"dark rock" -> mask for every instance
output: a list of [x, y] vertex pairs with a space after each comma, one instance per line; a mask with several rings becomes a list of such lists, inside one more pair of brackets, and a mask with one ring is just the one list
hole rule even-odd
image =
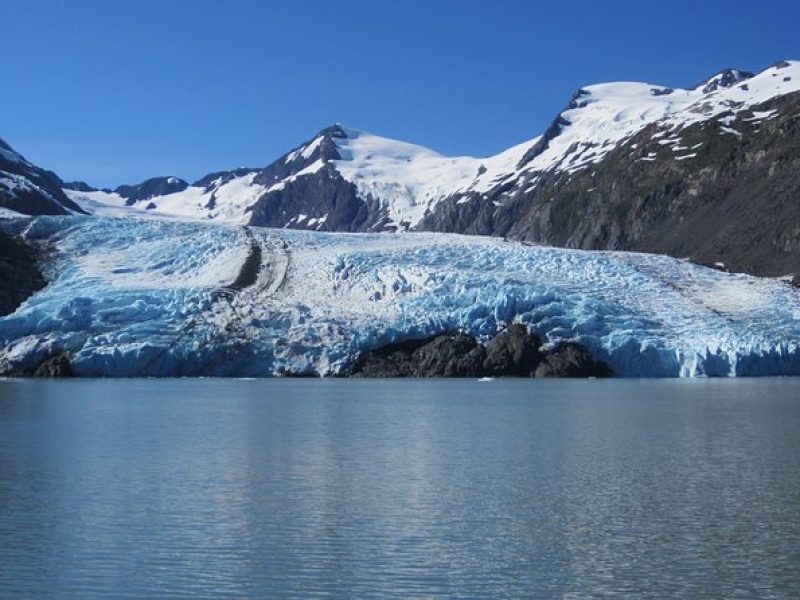
[[[658, 124], [651, 125], [622, 144], [589, 169], [567, 174], [554, 172], [537, 173], [535, 183], [527, 174], [480, 195], [460, 193], [442, 201], [421, 222], [416, 229], [496, 236], [556, 246], [596, 250], [624, 250], [666, 254], [704, 264], [724, 263], [729, 270], [763, 276], [781, 276], [800, 265], [800, 123], [800, 91], [771, 99], [737, 115], [729, 126], [742, 134], [741, 138], [722, 132], [715, 121], [698, 123], [680, 130], [681, 143], [697, 155], [677, 162], [674, 153], [657, 142]], [[775, 118], [753, 122], [752, 111], [775, 111]], [[640, 157], [653, 155], [656, 160], [642, 161]]]
[[262, 260], [262, 252], [261, 247], [257, 242], [252, 242], [248, 254], [235, 281], [229, 287], [231, 290], [240, 291], [252, 286], [257, 282]]
[[613, 372], [603, 361], [595, 361], [584, 347], [576, 343], [568, 342], [559, 345], [551, 351], [546, 353], [535, 371], [535, 377], [540, 378], [562, 377], [566, 378], [611, 377]]
[[[265, 193], [248, 210], [252, 213], [248, 225], [271, 227], [355, 232], [385, 230], [388, 216], [385, 210], [381, 208], [378, 202], [371, 199], [365, 200], [360, 198], [354, 185], [343, 178], [330, 164], [326, 164], [317, 173], [299, 178], [280, 189]], [[311, 219], [318, 219], [326, 217], [322, 223], [314, 221], [310, 226]], [[306, 215], [307, 219], [299, 220], [300, 214]]]
[[74, 376], [71, 362], [68, 353], [57, 355], [43, 361], [33, 373], [33, 377], [52, 378], [65, 378]]
[[86, 192], [93, 192], [98, 190], [90, 185], [83, 181], [74, 181], [72, 182], [66, 182], [62, 183], [61, 188], [67, 189], [75, 191]]
[[716, 91], [721, 88], [728, 88], [733, 86], [742, 81], [752, 78], [755, 74], [748, 72], [729, 68], [722, 71], [705, 80], [696, 86], [695, 89], [702, 87], [702, 92], [707, 94]]
[[525, 326], [518, 324], [513, 324], [486, 343], [486, 358], [483, 365], [486, 374], [492, 376], [513, 376], [526, 377], [532, 374], [541, 360], [539, 349], [542, 341], [534, 334], [529, 333]]
[[796, 275], [795, 274], [790, 283], [794, 286], [800, 288], [800, 274]]
[[44, 287], [46, 283], [37, 265], [38, 251], [36, 247], [22, 239], [0, 231], [0, 316], [11, 314], [18, 308], [21, 303], [34, 293]]
[[462, 334], [436, 336], [422, 340], [414, 340], [393, 344], [365, 353], [356, 364], [353, 370], [354, 375], [362, 377], [480, 377], [483, 373], [482, 366], [485, 359], [485, 351], [473, 337]]
[[192, 187], [203, 187], [207, 193], [235, 178], [241, 177], [248, 174], [258, 172], [260, 169], [241, 167], [228, 171], [222, 171], [211, 173], [192, 183]]
[[[390, 226], [387, 211], [372, 197], [360, 198], [356, 186], [344, 179], [330, 162], [341, 158], [334, 140], [347, 137], [347, 132], [340, 125], [334, 125], [323, 130], [313, 138], [267, 166], [254, 177], [254, 183], [267, 186], [286, 179], [319, 161], [324, 161], [324, 166], [314, 173], [290, 181], [278, 189], [266, 192], [248, 209], [251, 214], [248, 225], [300, 229], [356, 232], [394, 230], [395, 226]], [[306, 215], [305, 219], [300, 220], [300, 215]]]
[[7, 143], [0, 138], [0, 171], [24, 179], [25, 185], [16, 185], [8, 183], [8, 178], [0, 178], [0, 207], [5, 208], [26, 215], [60, 215], [69, 214], [70, 210], [78, 213], [85, 214], [83, 210], [66, 196], [61, 187], [61, 181], [56, 174], [36, 166], [14, 151]]
[[276, 374], [277, 377], [286, 378], [319, 378], [319, 374], [313, 371], [295, 371], [288, 369], [284, 367], [280, 367]]
[[453, 335], [436, 337], [430, 342], [417, 349], [412, 356], [412, 360], [416, 367], [414, 377], [477, 377], [483, 375], [482, 368], [485, 352], [473, 337], [461, 333]]
[[169, 176], [159, 177], [149, 179], [139, 184], [133, 185], [124, 185], [117, 187], [114, 191], [125, 199], [127, 205], [132, 205], [140, 201], [148, 200], [154, 197], [167, 195], [185, 190], [188, 186], [187, 182], [181, 179]]
[[364, 353], [355, 364], [350, 375], [358, 377], [474, 377], [492, 376], [531, 377], [535, 375], [543, 377], [602, 377], [611, 376], [611, 371], [604, 363], [593, 360], [586, 349], [575, 343], [562, 344], [550, 353], [541, 353], [539, 336], [529, 333], [525, 327], [517, 324], [510, 327], [493, 338], [484, 346], [471, 336], [461, 333], [440, 335], [420, 340], [413, 340], [392, 344]]
[[413, 362], [412, 357], [413, 350], [423, 343], [407, 342], [399, 344], [393, 344], [367, 352], [361, 355], [354, 366], [351, 375], [358, 377], [379, 378], [391, 378], [414, 377], [416, 372], [416, 366]]
[[654, 96], [662, 96], [669, 95], [673, 93], [674, 93], [674, 89], [670, 88], [653, 88], [650, 93]]

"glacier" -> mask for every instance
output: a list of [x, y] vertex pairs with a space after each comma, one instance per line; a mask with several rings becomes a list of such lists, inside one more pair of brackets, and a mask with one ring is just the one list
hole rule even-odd
[[[0, 219], [0, 229], [39, 244], [46, 254], [42, 269], [50, 285], [26, 300], [14, 313], [0, 319], [0, 373], [34, 368], [48, 357], [68, 352], [77, 376], [269, 376], [284, 374], [345, 375], [360, 352], [398, 341], [460, 330], [485, 340], [512, 322], [524, 323], [551, 345], [567, 339], [581, 343], [622, 377], [664, 377], [800, 375], [800, 291], [783, 281], [727, 273], [662, 255], [587, 251], [528, 245], [503, 239], [446, 234], [344, 234], [151, 219], [76, 216]], [[242, 278], [243, 267], [253, 272]]]

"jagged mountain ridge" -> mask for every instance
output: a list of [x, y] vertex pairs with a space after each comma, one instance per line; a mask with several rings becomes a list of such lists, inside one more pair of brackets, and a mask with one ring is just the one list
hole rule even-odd
[[4, 140], [0, 138], [0, 209], [8, 210], [18, 213], [32, 215], [62, 215], [74, 212], [83, 213], [83, 209], [67, 197], [62, 188], [64, 184], [55, 173], [43, 169], [34, 165], [14, 150]]
[[332, 126], [263, 169], [242, 169], [209, 175], [191, 185], [176, 179], [180, 188], [169, 193], [144, 193], [144, 184], [111, 192], [67, 190], [67, 195], [91, 213], [103, 215], [140, 215], [211, 220], [265, 226], [332, 231], [364, 231], [427, 230], [505, 236], [536, 242], [590, 249], [621, 249], [663, 252], [762, 275], [781, 275], [798, 272], [797, 154], [796, 117], [800, 82], [800, 62], [781, 62], [756, 75], [729, 68], [686, 90], [639, 83], [608, 83], [581, 88], [544, 134], [490, 158], [447, 157], [425, 148], [337, 125]]

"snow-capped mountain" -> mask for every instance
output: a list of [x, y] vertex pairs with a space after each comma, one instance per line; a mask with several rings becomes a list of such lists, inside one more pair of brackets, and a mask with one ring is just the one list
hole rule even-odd
[[87, 211], [100, 216], [134, 215], [328, 231], [367, 232], [421, 230], [484, 234], [585, 249], [622, 249], [661, 252], [762, 275], [783, 275], [800, 272], [800, 164], [796, 155], [800, 140], [796, 116], [800, 110], [800, 63], [783, 61], [755, 75], [729, 68], [686, 90], [643, 83], [622, 82], [593, 85], [580, 89], [543, 134], [489, 158], [447, 157], [432, 150], [339, 125], [329, 127], [263, 169], [241, 169], [211, 174], [190, 185], [175, 177], [153, 179], [136, 186], [122, 186], [111, 192], [73, 186], [64, 193]]
[[252, 182], [259, 170], [244, 168], [210, 174], [190, 185], [182, 179], [170, 176], [150, 179], [141, 184], [120, 186], [114, 190], [82, 189], [64, 189], [65, 193], [88, 212], [97, 216], [132, 216], [150, 218], [164, 218], [184, 220], [210, 220], [222, 223], [245, 224], [251, 216], [246, 211], [264, 191], [264, 187]]
[[62, 190], [63, 182], [53, 173], [35, 166], [14, 150], [4, 140], [0, 139], [0, 211], [10, 211], [14, 213], [33, 215], [49, 214], [54, 215], [83, 211], [80, 207], [69, 199]]
[[75, 374], [87, 376], [180, 376], [203, 375], [269, 376], [283, 373], [334, 375], [347, 373], [362, 352], [396, 342], [460, 330], [478, 338], [491, 337], [511, 323], [522, 323], [551, 345], [567, 339], [582, 344], [620, 376], [685, 376], [800, 375], [800, 290], [775, 280], [722, 272], [665, 256], [616, 252], [595, 252], [535, 246], [493, 238], [444, 234], [333, 234], [150, 219], [67, 217], [0, 220], [0, 233], [34, 246], [43, 245], [53, 249], [41, 267], [50, 285], [26, 299], [13, 314], [0, 318], [0, 374], [30, 373], [55, 360], [66, 362]]
[[621, 249], [665, 253], [710, 264], [721, 263], [734, 270], [777, 276], [800, 272], [800, 122], [800, 62], [781, 62], [752, 77], [741, 71], [726, 70], [688, 91], [633, 83], [603, 84], [582, 89], [510, 175], [486, 194], [455, 195], [442, 201], [417, 227], [421, 229], [498, 235], [554, 245], [592, 249]]

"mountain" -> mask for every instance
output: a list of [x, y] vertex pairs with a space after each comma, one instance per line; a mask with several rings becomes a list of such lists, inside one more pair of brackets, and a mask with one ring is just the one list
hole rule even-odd
[[149, 179], [137, 185], [125, 185], [117, 187], [114, 192], [126, 200], [126, 205], [130, 206], [140, 202], [149, 200], [156, 197], [168, 195], [183, 191], [190, 185], [187, 182], [181, 179], [171, 176], [159, 177]]
[[[42, 260], [49, 285], [25, 300], [13, 314], [0, 318], [0, 374], [73, 373], [80, 376], [305, 375], [343, 375], [351, 372], [365, 353], [387, 360], [386, 349], [408, 348], [407, 342], [442, 336], [426, 344], [419, 359], [431, 366], [451, 364], [456, 344], [474, 358], [476, 340], [486, 342], [486, 359], [504, 332], [532, 330], [544, 343], [543, 352], [557, 352], [564, 342], [578, 344], [620, 376], [686, 376], [800, 375], [800, 291], [775, 279], [728, 273], [665, 256], [636, 253], [587, 251], [536, 246], [486, 237], [424, 233], [390, 235], [308, 232], [159, 219], [47, 217], [0, 220], [0, 231], [24, 244], [53, 248]], [[493, 357], [504, 361], [522, 348], [507, 347]], [[473, 339], [445, 336], [459, 331]]]
[[67, 197], [62, 189], [63, 183], [55, 174], [35, 166], [10, 147], [4, 140], [0, 139], [0, 208], [28, 215], [61, 215], [73, 212], [84, 213], [83, 209]]
[[517, 165], [517, 172], [483, 195], [456, 195], [443, 201], [417, 225], [419, 229], [500, 235], [533, 242], [588, 249], [612, 249], [657, 252], [760, 275], [777, 276], [800, 273], [800, 62], [780, 63], [754, 76], [738, 71], [726, 71], [691, 90], [674, 90], [636, 84], [608, 84], [582, 89], [545, 135]]
[[175, 177], [163, 177], [108, 192], [72, 185], [64, 193], [87, 211], [100, 216], [138, 215], [323, 231], [382, 232], [409, 230], [481, 234], [574, 248], [651, 251], [759, 275], [782, 276], [800, 272], [800, 123], [800, 63], [783, 61], [756, 74], [734, 69], [723, 70], [688, 90], [643, 83], [618, 82], [581, 87], [544, 133], [490, 158], [448, 157], [426, 148], [334, 124], [264, 168], [221, 171], [190, 184]]
[[186, 220], [208, 220], [226, 223], [244, 224], [251, 218], [247, 210], [263, 192], [265, 188], [252, 182], [260, 170], [240, 168], [234, 170], [217, 172], [207, 175], [190, 185], [184, 180], [171, 176], [148, 179], [140, 184], [120, 186], [113, 190], [81, 189], [76, 186], [63, 190], [72, 200], [79, 204], [88, 212], [97, 216], [135, 216], [153, 218], [170, 218]]

